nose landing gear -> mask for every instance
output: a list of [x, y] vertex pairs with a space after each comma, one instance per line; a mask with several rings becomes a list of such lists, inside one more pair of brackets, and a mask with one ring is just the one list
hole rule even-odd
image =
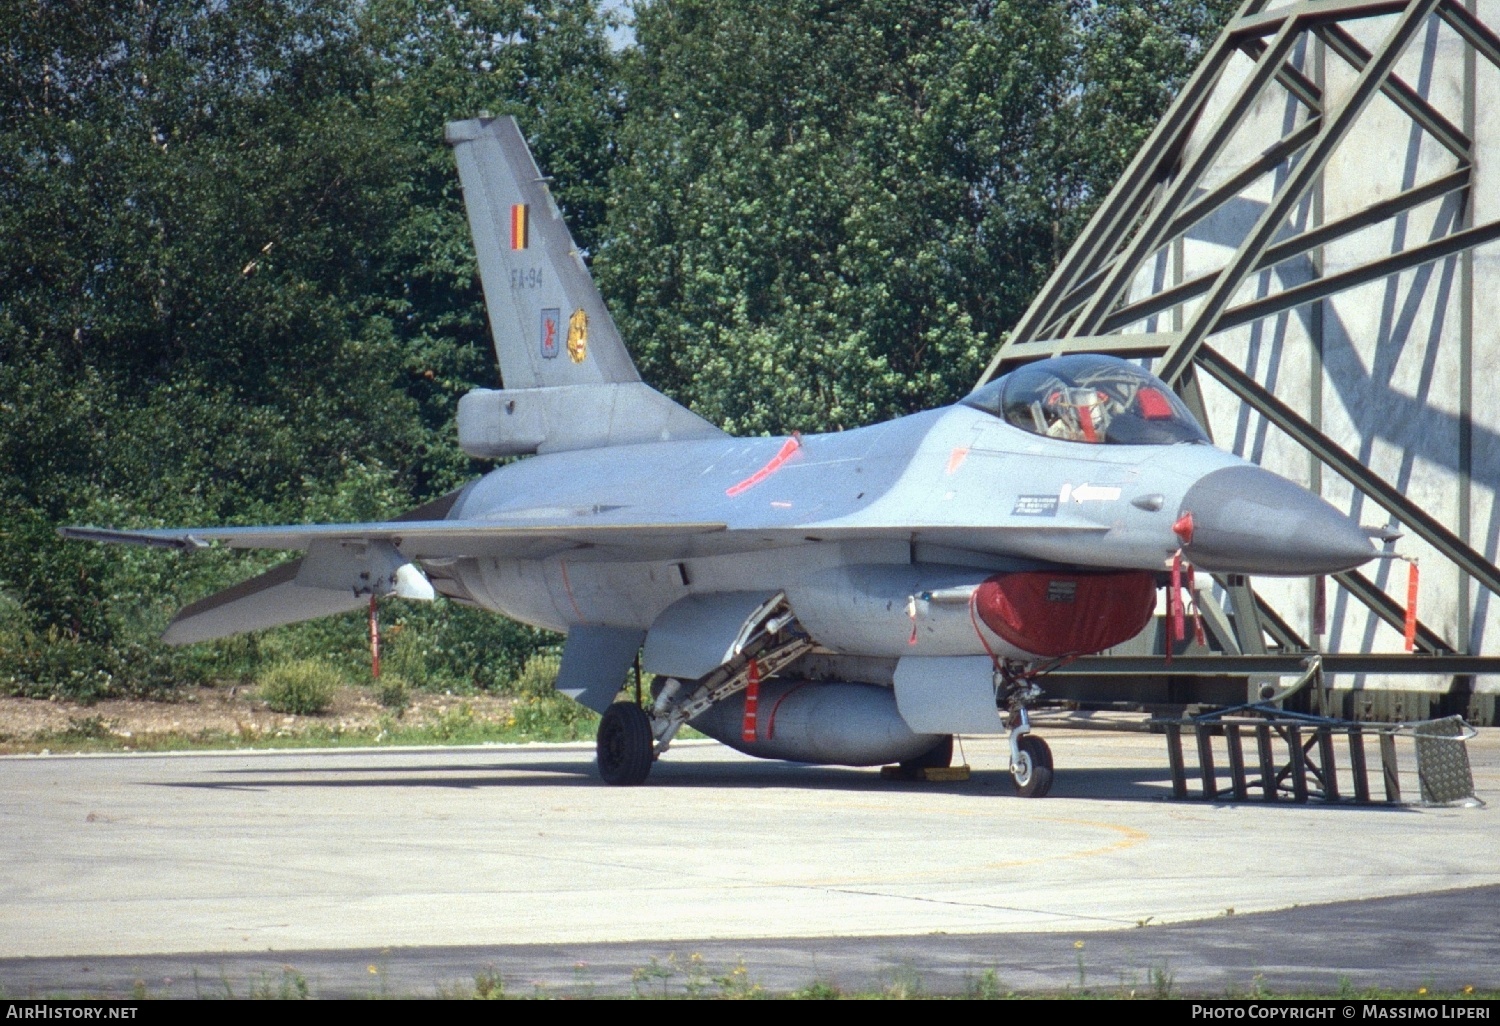
[[1042, 696], [1042, 690], [1029, 678], [1005, 674], [1000, 683], [1000, 693], [1009, 710], [1007, 723], [1010, 728], [1010, 771], [1018, 797], [1041, 798], [1048, 794], [1053, 782], [1053, 758], [1050, 748], [1044, 740], [1032, 734], [1026, 705]]
[[1053, 763], [1050, 748], [1044, 740], [1029, 734], [1013, 740], [1014, 748], [1010, 770], [1018, 797], [1044, 798], [1050, 790], [1053, 780]]

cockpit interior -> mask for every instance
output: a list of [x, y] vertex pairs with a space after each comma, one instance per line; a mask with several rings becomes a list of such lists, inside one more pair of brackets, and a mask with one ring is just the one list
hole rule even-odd
[[1039, 361], [1016, 370], [974, 391], [961, 402], [1004, 419], [1007, 423], [1031, 433], [1062, 440], [1090, 444], [1155, 445], [1208, 442], [1208, 438], [1181, 400], [1161, 379], [1124, 360], [1104, 355], [1071, 355]]

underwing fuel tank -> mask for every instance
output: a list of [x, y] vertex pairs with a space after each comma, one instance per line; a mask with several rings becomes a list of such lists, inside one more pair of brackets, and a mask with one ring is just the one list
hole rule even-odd
[[915, 759], [931, 751], [942, 739], [942, 735], [914, 733], [899, 714], [893, 689], [870, 684], [833, 681], [772, 680], [759, 686], [755, 741], [744, 741], [744, 691], [716, 704], [689, 723], [696, 729], [731, 748], [758, 757], [808, 763], [860, 766], [881, 765]]

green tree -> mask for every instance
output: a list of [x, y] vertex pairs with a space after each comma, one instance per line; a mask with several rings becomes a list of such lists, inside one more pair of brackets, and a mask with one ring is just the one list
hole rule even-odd
[[[636, 6], [636, 43], [617, 56], [594, 0], [248, 0], [242, 3], [30, 0], [0, 8], [0, 686], [85, 692], [234, 672], [268, 659], [332, 652], [352, 668], [363, 660], [361, 621], [346, 617], [168, 655], [154, 639], [174, 609], [282, 558], [220, 551], [191, 557], [59, 543], [54, 528], [68, 522], [144, 525], [382, 518], [450, 489], [480, 470], [456, 448], [451, 419], [461, 394], [496, 377], [457, 179], [440, 132], [444, 121], [485, 111], [519, 116], [648, 378], [727, 427], [747, 432], [846, 428], [947, 401], [962, 393], [1192, 65], [1203, 38], [1229, 11], [1222, 1], [1117, 5], [1036, 0], [653, 0]], [[401, 609], [402, 644], [432, 680], [505, 680], [542, 638], [495, 618], [445, 606]]]
[[1086, 218], [1132, 158], [1224, 24], [1240, 6], [1238, 0], [1135, 0], [1122, 4], [1091, 3], [1080, 7], [1075, 16], [1079, 42], [1076, 76], [1076, 137], [1073, 144], [1080, 158], [1074, 166], [1067, 190], [1072, 215], [1062, 227], [1061, 241], [1064, 245], [1081, 229]]
[[[0, 407], [0, 588], [7, 596], [0, 652], [23, 687], [50, 687], [58, 651], [94, 682], [148, 675], [164, 680], [220, 667], [234, 643], [168, 659], [152, 639], [177, 604], [266, 566], [268, 557], [216, 554], [189, 559], [60, 543], [52, 533], [59, 523], [239, 523], [384, 517], [451, 487], [474, 470], [451, 438], [455, 397], [495, 374], [452, 162], [440, 138], [443, 120], [479, 109], [528, 111], [542, 151], [571, 174], [565, 198], [588, 225], [597, 223], [617, 103], [604, 25], [589, 2], [420, 4], [417, 0], [112, 3], [85, 6], [45, 0], [0, 10]], [[330, 631], [359, 646], [349, 623], [302, 630], [322, 644]]]
[[611, 196], [609, 230], [596, 267], [646, 376], [727, 428], [751, 432], [836, 429], [945, 403], [961, 395], [1194, 63], [1197, 40], [1228, 6], [1103, 5], [1022, 0], [987, 2], [776, 0], [750, 5], [721, 0], [653, 0], [636, 7], [637, 48], [628, 54], [624, 75], [629, 106]]

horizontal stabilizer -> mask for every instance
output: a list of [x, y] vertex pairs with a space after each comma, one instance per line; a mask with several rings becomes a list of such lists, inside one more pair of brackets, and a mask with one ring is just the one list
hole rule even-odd
[[175, 617], [162, 637], [169, 645], [184, 645], [323, 617], [361, 608], [368, 600], [347, 590], [330, 590], [299, 585], [295, 582], [303, 561], [299, 558], [185, 607]]

